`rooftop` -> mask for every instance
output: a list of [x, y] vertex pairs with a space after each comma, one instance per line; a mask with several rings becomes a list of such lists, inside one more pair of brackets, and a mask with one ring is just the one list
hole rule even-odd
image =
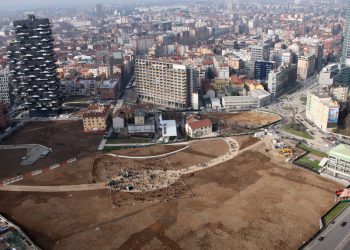
[[188, 124], [191, 128], [192, 129], [196, 129], [204, 127], [211, 126], [212, 124], [210, 120], [208, 119], [204, 119], [206, 120], [198, 120], [188, 123]]
[[340, 144], [333, 148], [334, 149], [330, 150], [329, 155], [341, 158], [350, 161], [350, 146], [344, 144]]

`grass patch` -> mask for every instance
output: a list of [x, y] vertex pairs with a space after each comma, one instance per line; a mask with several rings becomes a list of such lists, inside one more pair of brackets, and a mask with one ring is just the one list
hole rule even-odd
[[317, 160], [312, 160], [305, 155], [305, 156], [302, 157], [296, 161], [296, 162], [301, 164], [305, 166], [313, 169], [317, 171], [320, 169], [319, 163], [321, 162]]
[[151, 143], [151, 140], [147, 138], [143, 138], [134, 137], [130, 138], [115, 138], [107, 139], [107, 144], [116, 144], [133, 143]]
[[301, 97], [300, 100], [305, 106], [307, 102], [307, 97]]
[[304, 144], [300, 144], [299, 146], [298, 144], [298, 147], [304, 150], [309, 152], [311, 154], [316, 156], [321, 157], [323, 158], [328, 156], [327, 153], [321, 152], [323, 151], [316, 150], [312, 148], [311, 148]]
[[289, 106], [283, 106], [282, 109], [288, 111], [293, 111], [294, 108]]
[[288, 133], [301, 137], [307, 139], [314, 139], [310, 134], [305, 131], [305, 127], [304, 127], [300, 124], [295, 123], [291, 123], [283, 127], [283, 130]]
[[323, 219], [324, 224], [328, 224], [338, 215], [348, 206], [348, 203], [346, 202], [340, 202], [328, 213], [327, 214]]

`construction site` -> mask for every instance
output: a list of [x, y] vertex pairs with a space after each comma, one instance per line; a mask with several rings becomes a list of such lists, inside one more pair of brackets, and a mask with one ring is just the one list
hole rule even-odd
[[161, 249], [165, 248], [178, 249], [228, 248], [261, 249], [296, 249], [318, 229], [320, 216], [334, 204], [334, 190], [343, 188], [342, 186], [303, 169], [296, 168], [287, 159], [298, 155], [297, 149], [288, 141], [276, 141], [268, 136], [259, 139], [248, 136], [230, 138], [197, 141], [171, 146], [162, 145], [144, 148], [126, 149], [87, 156], [65, 167], [2, 188], [0, 192], [0, 211], [23, 229], [34, 242], [44, 249]]

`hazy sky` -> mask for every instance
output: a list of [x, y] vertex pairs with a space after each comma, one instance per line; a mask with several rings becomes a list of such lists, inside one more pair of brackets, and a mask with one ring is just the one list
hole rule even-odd
[[[66, 6], [68, 7], [72, 6], [76, 6], [80, 4], [92, 3], [96, 2], [112, 2], [114, 1], [103, 0], [0, 0], [0, 9], [13, 10], [27, 8], [36, 8], [42, 6], [42, 7], [55, 6]], [[116, 0], [115, 0], [116, 3], [118, 1]]]

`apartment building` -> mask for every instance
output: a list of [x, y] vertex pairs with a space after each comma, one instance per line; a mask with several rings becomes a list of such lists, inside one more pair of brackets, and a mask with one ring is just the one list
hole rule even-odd
[[171, 62], [162, 61], [153, 59], [136, 59], [135, 66], [136, 86], [140, 100], [144, 102], [151, 103], [169, 108], [180, 109], [191, 107], [191, 100], [193, 89], [197, 85], [196, 81], [197, 79], [195, 70], [192, 66]]
[[307, 55], [299, 56], [298, 59], [298, 70], [297, 70], [299, 78], [304, 80], [313, 75], [313, 74], [315, 70], [315, 55], [311, 54], [313, 55]]
[[317, 127], [326, 132], [330, 131], [331, 129], [336, 127], [338, 122], [339, 109], [340, 107], [337, 101], [334, 101], [330, 94], [328, 90], [319, 88], [313, 91], [310, 91], [307, 96], [306, 115], [307, 119], [314, 123]]
[[101, 132], [105, 131], [108, 125], [109, 117], [108, 107], [103, 105], [101, 105], [91, 104], [83, 113], [83, 124], [84, 132]]
[[0, 72], [0, 102], [6, 103], [9, 107], [10, 105], [10, 97], [9, 80], [9, 73], [7, 72]]

